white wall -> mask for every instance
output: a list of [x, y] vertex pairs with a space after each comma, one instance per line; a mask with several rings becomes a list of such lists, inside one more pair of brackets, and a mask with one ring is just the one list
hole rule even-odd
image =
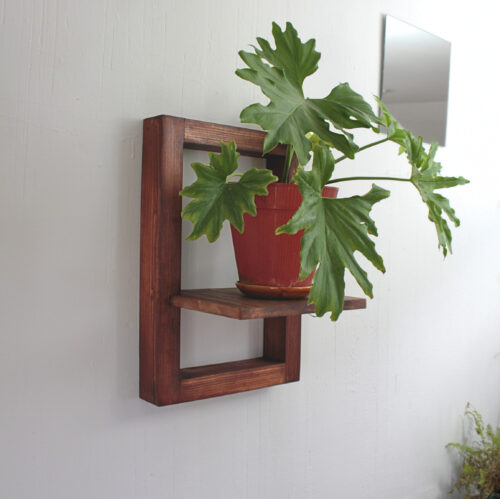
[[[444, 444], [462, 438], [462, 412], [469, 400], [494, 424], [500, 423], [500, 211], [498, 154], [499, 74], [497, 61], [499, 40], [494, 0], [473, 3], [399, 0], [303, 1], [44, 0], [1, 0], [0, 5], [0, 404], [0, 497], [7, 499], [218, 499], [445, 498], [456, 471]], [[392, 198], [375, 210], [380, 236], [377, 244], [389, 270], [385, 276], [371, 271], [376, 296], [365, 311], [346, 312], [338, 323], [306, 316], [303, 321], [302, 379], [299, 383], [160, 409], [138, 399], [138, 311], [141, 119], [162, 113], [237, 125], [240, 109], [259, 98], [258, 91], [232, 74], [240, 64], [236, 53], [260, 36], [269, 37], [271, 21], [292, 20], [304, 38], [314, 36], [323, 55], [318, 73], [306, 86], [310, 95], [325, 95], [338, 81], [346, 81], [366, 96], [378, 93], [382, 16], [386, 12], [452, 41], [448, 146], [439, 154], [448, 174], [464, 174], [472, 184], [449, 194], [463, 224], [454, 234], [455, 254], [443, 263], [433, 229], [415, 192], [394, 184]], [[187, 313], [183, 315], [183, 364], [229, 360], [260, 352], [260, 325]], [[184, 286], [230, 285], [236, 277], [228, 238], [210, 247], [202, 241], [185, 247]], [[407, 173], [404, 159], [395, 159], [395, 149], [388, 145], [343, 168], [350, 172]], [[368, 185], [344, 186], [344, 196]], [[359, 294], [351, 280], [347, 291]]]

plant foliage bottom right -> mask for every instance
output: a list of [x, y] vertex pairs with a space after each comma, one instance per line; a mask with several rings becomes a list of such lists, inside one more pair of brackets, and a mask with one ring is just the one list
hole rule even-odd
[[500, 499], [500, 426], [495, 431], [490, 424], [485, 425], [482, 417], [479, 412], [467, 404], [465, 414], [471, 421], [474, 431], [474, 435], [470, 444], [449, 443], [447, 446], [458, 450], [463, 460], [461, 475], [451, 491], [465, 489], [465, 498]]

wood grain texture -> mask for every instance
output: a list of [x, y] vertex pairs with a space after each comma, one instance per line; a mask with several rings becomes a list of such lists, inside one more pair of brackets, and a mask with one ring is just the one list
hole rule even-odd
[[[244, 295], [235, 288], [214, 288], [212, 289], [203, 289], [183, 290], [177, 295], [172, 297], [171, 302], [174, 306], [237, 319], [248, 319], [278, 317], [289, 315], [300, 315], [306, 313], [314, 313], [314, 305], [308, 305], [306, 299], [280, 300], [251, 298]], [[366, 299], [345, 296], [344, 310], [349, 310], [366, 308]]]
[[[232, 126], [223, 125], [194, 120], [185, 119], [185, 124], [184, 147], [190, 149], [197, 149], [209, 151], [220, 151], [219, 145], [222, 140], [226, 142], [235, 141], [237, 145], [237, 149], [242, 155], [258, 157], [262, 157], [263, 145], [266, 133], [262, 131]], [[286, 152], [286, 147], [282, 145], [278, 145], [270, 154], [270, 156], [284, 156]]]
[[145, 399], [158, 405], [177, 402], [179, 397], [180, 339], [180, 310], [170, 304], [170, 296], [179, 293], [181, 278], [181, 199], [178, 194], [182, 186], [182, 170], [183, 154], [184, 120], [180, 118], [164, 117], [156, 117], [144, 121], [141, 226], [141, 282], [140, 305], [140, 396]]
[[158, 287], [158, 275], [154, 272], [158, 261], [158, 245], [156, 240], [158, 236], [157, 217], [152, 216], [155, 212], [159, 196], [159, 190], [153, 186], [158, 184], [158, 167], [154, 164], [159, 162], [158, 153], [158, 142], [161, 131], [159, 121], [146, 120], [143, 125], [142, 195], [141, 200], [141, 223], [140, 282], [140, 396], [146, 400], [154, 402], [156, 397], [155, 382], [155, 355], [156, 349], [155, 332], [158, 328], [159, 308], [155, 297]]
[[270, 318], [264, 320], [264, 342], [263, 355], [265, 359], [281, 362], [285, 362], [285, 382], [297, 381], [300, 377], [301, 326], [301, 318], [299, 314], [291, 316]]
[[285, 364], [259, 358], [240, 361], [182, 369], [181, 393], [180, 397], [182, 402], [196, 400], [266, 387], [284, 383], [286, 374]]
[[263, 357], [254, 358], [200, 366], [190, 367], [181, 369], [181, 377], [183, 380], [187, 379], [212, 375], [243, 370], [268, 368], [266, 367], [273, 366], [284, 362], [279, 362]]
[[[260, 156], [265, 135], [263, 132], [167, 116], [158, 116], [144, 121], [141, 221], [140, 347], [140, 397], [157, 405], [166, 405], [255, 389], [298, 380], [300, 371], [301, 314], [314, 312], [314, 305], [308, 305], [306, 299], [279, 300], [249, 298], [234, 288], [181, 290], [181, 197], [184, 147], [207, 150], [218, 150], [220, 140], [235, 140], [240, 154]], [[238, 319], [264, 318], [264, 354], [262, 358], [180, 369], [180, 307]], [[285, 147], [279, 147], [266, 157], [267, 166], [277, 173], [282, 172]], [[344, 309], [363, 308], [367, 305], [364, 299], [346, 297]]]

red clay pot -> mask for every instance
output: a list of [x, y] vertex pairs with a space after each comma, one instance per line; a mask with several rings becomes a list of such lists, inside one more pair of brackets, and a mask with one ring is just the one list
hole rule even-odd
[[[257, 215], [254, 217], [247, 214], [244, 215], [245, 226], [243, 234], [231, 227], [237, 267], [239, 276], [238, 288], [247, 295], [272, 298], [293, 298], [307, 296], [311, 288], [314, 272], [309, 275], [307, 279], [298, 282], [302, 230], [294, 235], [283, 234], [275, 235], [276, 228], [286, 223], [293, 215], [301, 204], [302, 197], [296, 184], [274, 183], [268, 186], [269, 196], [256, 196]], [[337, 196], [338, 188], [326, 186], [323, 190], [323, 196], [333, 198]]]

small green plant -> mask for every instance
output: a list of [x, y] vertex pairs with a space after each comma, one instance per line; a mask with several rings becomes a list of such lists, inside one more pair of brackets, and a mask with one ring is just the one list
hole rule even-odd
[[456, 489], [465, 489], [466, 494], [465, 498], [500, 499], [500, 426], [495, 431], [490, 424], [485, 426], [482, 416], [467, 403], [465, 415], [470, 418], [474, 428], [475, 438], [470, 445], [455, 443], [449, 443], [447, 446], [458, 450], [463, 459], [462, 471], [459, 479], [450, 492]]
[[[333, 199], [322, 196], [322, 187], [339, 182], [362, 180], [394, 181], [415, 187], [428, 208], [428, 219], [435, 224], [439, 245], [445, 257], [451, 250], [452, 234], [446, 218], [456, 226], [460, 223], [447, 198], [435, 191], [469, 183], [464, 177], [441, 177], [441, 164], [435, 161], [437, 142], [425, 149], [421, 136], [417, 138], [400, 124], [378, 99], [382, 113], [379, 118], [368, 103], [346, 83], [339, 84], [324, 98], [309, 98], [304, 95], [303, 81], [318, 70], [320, 53], [316, 51], [314, 38], [303, 43], [291, 23], [287, 23], [285, 31], [273, 22], [274, 49], [267, 40], [258, 37], [253, 52], [240, 51], [239, 55], [247, 67], [235, 71], [239, 77], [258, 86], [270, 102], [265, 106], [259, 103], [251, 104], [241, 112], [240, 121], [259, 125], [267, 133], [263, 146], [264, 155], [280, 144], [286, 145], [287, 151], [281, 182], [293, 182], [297, 184], [304, 201], [290, 220], [276, 230], [276, 234], [295, 234], [302, 231], [299, 281], [317, 269], [309, 296], [309, 303], [314, 303], [318, 317], [330, 312], [332, 320], [336, 320], [343, 311], [346, 269], [350, 272], [367, 296], [373, 298], [372, 285], [366, 272], [357, 261], [357, 253], [361, 254], [379, 270], [385, 272], [385, 266], [370, 236], [377, 236], [377, 229], [370, 213], [374, 205], [389, 196], [391, 192], [374, 184], [367, 193], [346, 198]], [[224, 221], [228, 220], [241, 233], [243, 229], [243, 213], [256, 214], [254, 195], [267, 193], [267, 185], [278, 180], [270, 171], [251, 170], [243, 175], [236, 174], [238, 152], [234, 143], [221, 143], [221, 155], [211, 154], [209, 166], [196, 162], [192, 166], [197, 176], [196, 182], [181, 191], [181, 195], [193, 198], [181, 215], [193, 223], [193, 230], [188, 239], [196, 239], [204, 235], [212, 242], [218, 238]], [[386, 142], [396, 143], [399, 154], [405, 154], [411, 167], [409, 175], [401, 177], [370, 176], [366, 177], [336, 177], [336, 165], [342, 161], [354, 158], [357, 153]], [[356, 144], [353, 129], [368, 129], [379, 135], [383, 127], [386, 136], [362, 146]], [[292, 177], [290, 168], [294, 154], [300, 166]], [[312, 156], [312, 170], [305, 168]]]

